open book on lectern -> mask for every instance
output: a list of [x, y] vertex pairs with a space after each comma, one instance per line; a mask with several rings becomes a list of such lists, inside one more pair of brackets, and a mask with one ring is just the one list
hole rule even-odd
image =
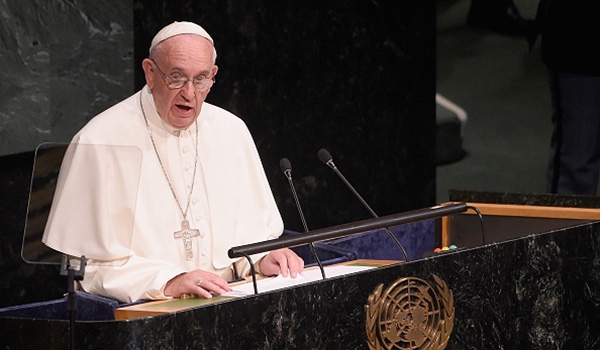
[[29, 263], [62, 264], [64, 255], [76, 261], [82, 257], [100, 264], [123, 264], [131, 254], [131, 244], [142, 159], [141, 149], [132, 146], [50, 143], [44, 143], [36, 147], [23, 241], [21, 253], [23, 260]]

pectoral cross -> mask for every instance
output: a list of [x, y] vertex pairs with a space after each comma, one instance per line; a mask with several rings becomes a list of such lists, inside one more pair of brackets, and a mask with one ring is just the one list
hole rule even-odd
[[174, 232], [174, 238], [177, 239], [182, 238], [185, 250], [186, 256], [186, 260], [191, 260], [193, 257], [192, 242], [191, 238], [201, 235], [198, 229], [190, 229], [188, 220], [182, 220], [182, 230]]

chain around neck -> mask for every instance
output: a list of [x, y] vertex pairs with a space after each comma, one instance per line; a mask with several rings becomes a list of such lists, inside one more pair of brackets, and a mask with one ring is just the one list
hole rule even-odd
[[142, 92], [140, 92], [140, 96], [139, 101], [141, 109], [147, 128], [148, 133], [156, 155], [160, 165], [163, 173], [173, 196], [182, 214], [184, 221], [187, 221], [187, 215], [189, 208], [194, 187], [196, 176], [196, 172], [198, 160], [198, 124], [196, 119], [195, 123], [196, 135], [195, 156], [194, 171], [192, 180], [192, 184], [188, 195], [187, 204], [185, 210], [178, 199], [172, 184], [169, 178], [165, 168], [158, 151], [147, 116], [146, 115], [142, 99]]

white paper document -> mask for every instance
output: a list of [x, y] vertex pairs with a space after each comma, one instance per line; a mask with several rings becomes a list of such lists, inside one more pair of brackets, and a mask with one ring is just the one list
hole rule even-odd
[[[293, 278], [288, 275], [288, 277], [279, 276], [259, 279], [257, 281], [257, 288], [259, 293], [265, 292], [315, 281], [321, 280], [323, 279], [319, 268], [313, 269], [305, 270], [295, 278]], [[335, 266], [328, 266], [324, 267], [325, 277], [328, 278], [349, 274], [374, 268], [374, 266], [353, 266], [337, 265]], [[255, 294], [253, 284], [250, 280], [250, 282], [234, 286], [233, 291], [223, 294], [224, 296], [236, 297]]]

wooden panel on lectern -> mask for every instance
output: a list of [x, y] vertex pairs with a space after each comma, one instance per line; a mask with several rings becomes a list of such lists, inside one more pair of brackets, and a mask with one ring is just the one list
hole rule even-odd
[[475, 210], [471, 209], [462, 214], [445, 217], [441, 219], [441, 228], [438, 240], [441, 247], [446, 247], [453, 245], [460, 247], [472, 247], [531, 235], [600, 220], [600, 209], [591, 208], [560, 207], [505, 204], [475, 203], [468, 203], [468, 205], [477, 209], [483, 217], [481, 221]]

